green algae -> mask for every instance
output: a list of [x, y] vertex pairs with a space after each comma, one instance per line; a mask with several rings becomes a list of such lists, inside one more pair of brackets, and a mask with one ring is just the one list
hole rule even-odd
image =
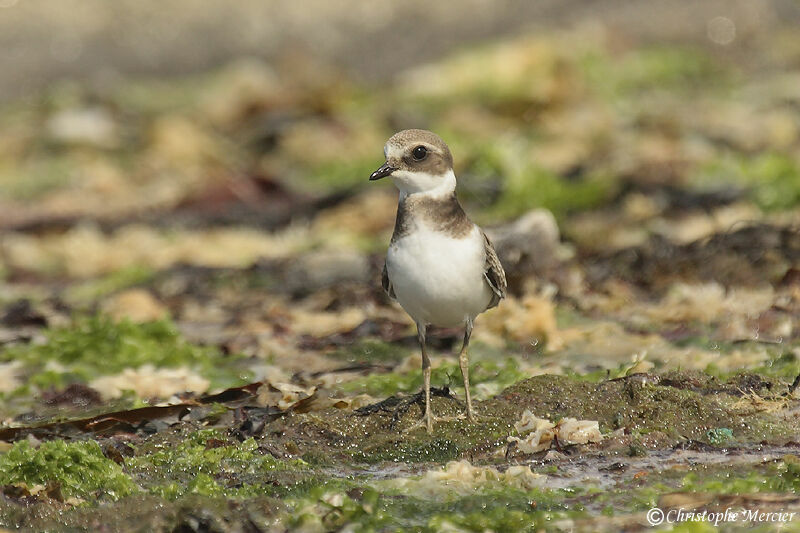
[[307, 464], [299, 460], [280, 460], [260, 450], [257, 442], [252, 437], [241, 442], [232, 441], [219, 430], [207, 429], [193, 432], [186, 435], [177, 442], [167, 442], [150, 445], [135, 457], [127, 459], [125, 465], [130, 474], [151, 492], [164, 498], [173, 500], [186, 494], [196, 494], [208, 496], [245, 497], [270, 492], [263, 487], [272, 472], [304, 469]]
[[234, 503], [226, 499], [195, 495], [187, 495], [175, 501], [168, 501], [146, 493], [139, 493], [115, 502], [97, 506], [84, 505], [71, 509], [50, 505], [23, 506], [0, 501], [0, 524], [10, 529], [36, 532], [43, 531], [108, 531], [117, 532], [140, 531], [144, 532], [161, 531], [227, 531], [236, 530], [251, 531], [255, 530], [268, 531], [285, 518], [286, 506], [277, 500], [261, 496]]
[[[31, 158], [22, 165], [10, 172], [0, 165], [0, 196], [21, 201], [34, 201], [46, 193], [62, 187], [69, 182], [69, 176], [75, 173], [79, 167], [77, 158], [68, 154], [57, 154], [50, 153], [43, 157]], [[52, 267], [45, 270], [57, 271], [57, 265], [48, 265]]]
[[333, 491], [326, 487], [320, 487], [311, 491], [303, 498], [289, 501], [293, 511], [292, 527], [335, 529], [346, 524], [354, 531], [372, 531], [376, 529], [388, 531], [416, 531], [433, 532], [453, 529], [471, 531], [525, 531], [543, 527], [553, 519], [580, 516], [585, 514], [582, 506], [575, 501], [576, 491], [569, 489], [548, 490], [544, 489], [523, 490], [496, 483], [484, 487], [476, 486], [465, 495], [451, 492], [447, 483], [441, 483], [441, 493], [435, 498], [423, 498], [413, 488], [391, 488], [379, 482], [377, 488], [356, 485], [346, 491]]
[[715, 446], [720, 446], [725, 444], [733, 440], [733, 432], [728, 428], [716, 428], [707, 431], [706, 435], [707, 441], [711, 444]]
[[681, 490], [688, 492], [706, 492], [718, 494], [749, 494], [762, 492], [795, 494], [800, 492], [800, 459], [794, 455], [787, 455], [778, 460], [759, 465], [748, 465], [738, 468], [719, 468], [697, 467], [694, 471], [686, 475], [681, 481]]
[[668, 46], [653, 46], [627, 53], [617, 65], [617, 76], [614, 76], [617, 87], [624, 91], [676, 89], [707, 87], [709, 83], [716, 87], [724, 86], [732, 74], [720, 62], [716, 61], [705, 51], [699, 48]]
[[317, 192], [321, 189], [340, 190], [361, 185], [383, 161], [379, 150], [373, 155], [352, 160], [346, 155], [344, 157], [322, 162], [303, 171], [303, 186]]
[[754, 368], [752, 372], [762, 376], [766, 376], [776, 378], [782, 378], [789, 381], [794, 380], [796, 376], [800, 375], [800, 360], [794, 351], [790, 351], [790, 347], [786, 347], [786, 350], [771, 358], [762, 366]]
[[194, 369], [210, 379], [214, 388], [238, 385], [246, 381], [246, 373], [234, 368], [238, 356], [223, 356], [218, 349], [193, 345], [182, 338], [174, 324], [165, 320], [136, 324], [126, 320], [116, 322], [102, 315], [78, 318], [72, 326], [55, 328], [44, 333], [48, 340], [43, 344], [35, 344], [13, 347], [0, 352], [0, 361], [22, 361], [31, 373], [29, 383], [42, 387], [62, 387], [71, 382], [86, 382], [98, 376], [116, 374], [127, 368], [136, 368], [148, 364], [157, 367], [188, 367]]
[[303, 499], [290, 500], [289, 505], [294, 508], [288, 524], [290, 527], [299, 530], [318, 530], [333, 531], [340, 530], [347, 525], [347, 531], [360, 532], [366, 532], [379, 530], [396, 525], [395, 518], [388, 513], [378, 492], [368, 487], [356, 487], [348, 492], [354, 496], [344, 493], [332, 493], [324, 487], [318, 487], [312, 491]]
[[575, 499], [593, 514], [599, 512], [613, 516], [646, 511], [651, 508], [660, 506], [660, 500], [666, 494], [682, 493], [709, 496], [724, 501], [726, 495], [746, 495], [760, 493], [778, 493], [795, 494], [797, 490], [796, 456], [789, 455], [777, 460], [763, 462], [756, 456], [753, 461], [713, 463], [698, 462], [688, 465], [688, 470], [681, 468], [649, 469], [623, 474], [617, 479], [615, 484], [602, 490], [589, 488]]
[[74, 442], [70, 443], [61, 440], [56, 440], [43, 443], [36, 449], [27, 441], [16, 442], [11, 449], [0, 456], [0, 484], [6, 485], [24, 483], [29, 487], [57, 483], [64, 497], [91, 498], [100, 499], [105, 496], [113, 500], [135, 492], [137, 488], [131, 478], [123, 472], [122, 468], [113, 461], [105, 457], [97, 441]]
[[728, 185], [733, 184], [747, 189], [752, 200], [764, 210], [784, 210], [793, 208], [800, 203], [800, 161], [793, 155], [776, 151], [753, 155], [728, 153], [713, 159], [697, 171], [694, 179], [699, 185], [711, 186]]
[[245, 497], [254, 495], [250, 487], [239, 487], [231, 491], [219, 484], [214, 478], [207, 474], [203, 473], [199, 473], [185, 485], [175, 482], [171, 482], [164, 485], [158, 485], [150, 488], [151, 493], [167, 500], [175, 500], [187, 494], [194, 494], [204, 496], [213, 497], [234, 496], [233, 491], [237, 497]]
[[735, 78], [735, 73], [725, 65], [717, 61], [704, 50], [698, 47], [682, 46], [651, 46], [632, 50], [619, 57], [615, 57], [602, 51], [593, 50], [582, 55], [579, 59], [578, 64], [588, 85], [594, 92], [612, 99], [629, 99], [633, 93], [670, 90], [684, 93], [702, 89], [726, 89]]
[[547, 524], [557, 519], [567, 517], [567, 513], [557, 513], [542, 511], [526, 511], [515, 509], [510, 509], [504, 506], [494, 506], [489, 507], [484, 503], [481, 507], [466, 513], [455, 512], [449, 513], [439, 513], [433, 516], [426, 525], [425, 531], [444, 531], [448, 530], [481, 532], [486, 531], [512, 531], [531, 532], [538, 531]]
[[509, 218], [521, 215], [534, 207], [547, 208], [559, 219], [571, 212], [588, 209], [602, 205], [611, 199], [617, 187], [617, 181], [610, 175], [598, 173], [573, 180], [565, 178], [536, 165], [532, 164], [521, 168], [512, 167], [504, 169], [505, 179], [503, 191], [498, 200], [492, 207], [491, 212], [497, 217]]
[[637, 478], [637, 474], [628, 474], [619, 479], [616, 485], [601, 491], [588, 491], [583, 501], [588, 510], [613, 509], [612, 514], [623, 514], [645, 511], [653, 507], [658, 507], [662, 495], [677, 493], [709, 495], [724, 501], [726, 495], [747, 495], [759, 493], [777, 493], [796, 494], [798, 489], [798, 472], [796, 456], [788, 455], [778, 460], [763, 462], [757, 459], [755, 463], [751, 462], [708, 464], [701, 462], [690, 465], [687, 471], [683, 469], [647, 470], [647, 475]]

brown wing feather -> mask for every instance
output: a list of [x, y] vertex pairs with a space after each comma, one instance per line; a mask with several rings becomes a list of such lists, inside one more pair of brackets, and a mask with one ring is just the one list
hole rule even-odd
[[396, 300], [396, 296], [391, 282], [389, 278], [387, 268], [385, 263], [382, 272], [382, 286], [385, 292], [391, 299]]
[[506, 278], [504, 270], [490, 240], [486, 234], [482, 232], [484, 238], [485, 258], [485, 268], [484, 277], [493, 292], [493, 296], [487, 308], [492, 308], [498, 305], [500, 300], [506, 297], [507, 285]]

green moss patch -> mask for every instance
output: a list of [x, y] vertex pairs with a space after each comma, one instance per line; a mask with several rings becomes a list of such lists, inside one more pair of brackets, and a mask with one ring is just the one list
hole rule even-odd
[[795, 429], [768, 413], [740, 413], [732, 406], [737, 399], [735, 386], [726, 387], [701, 374], [673, 372], [662, 377], [640, 374], [622, 379], [590, 383], [563, 376], [544, 375], [531, 378], [510, 387], [489, 403], [508, 402], [522, 410], [526, 408], [541, 417], [554, 418], [569, 417], [599, 421], [602, 432], [607, 432], [622, 428], [640, 432], [661, 431], [676, 440], [691, 439], [709, 442], [710, 436], [722, 435], [717, 431], [723, 428], [730, 430], [736, 442], [753, 443], [767, 440], [786, 441]]
[[234, 504], [223, 498], [215, 498], [197, 495], [188, 495], [176, 501], [168, 501], [146, 493], [140, 493], [122, 499], [116, 502], [100, 506], [82, 506], [67, 510], [62, 507], [46, 505], [24, 506], [0, 501], [0, 523], [10, 529], [20, 529], [28, 531], [193, 531], [268, 530], [274, 526], [277, 516], [284, 516], [285, 506], [272, 498], [257, 497]]
[[560, 218], [571, 212], [588, 209], [602, 205], [611, 199], [618, 185], [617, 180], [610, 175], [599, 174], [582, 177], [576, 180], [571, 180], [555, 174], [541, 167], [532, 164], [518, 169], [511, 168], [505, 169], [506, 179], [503, 192], [493, 208], [493, 214], [498, 217], [507, 218], [518, 216], [535, 207], [547, 208], [556, 216]]
[[[744, 390], [749, 394], [772, 394], [778, 385], [771, 382], [762, 387], [746, 375], [733, 377], [726, 383], [698, 373], [672, 372], [661, 376], [640, 374], [596, 382], [560, 375], [543, 375], [520, 381], [492, 399], [475, 403], [479, 421], [472, 424], [462, 420], [450, 420], [437, 423], [433, 436], [420, 429], [407, 432], [422, 417], [422, 402], [413, 403], [398, 412], [393, 404], [360, 414], [335, 408], [283, 420], [276, 430], [302, 450], [326, 448], [342, 460], [368, 463], [393, 462], [440, 462], [466, 457], [487, 459], [507, 445], [506, 438], [514, 433], [513, 425], [527, 408], [539, 417], [557, 420], [566, 417], [598, 421], [605, 435], [621, 429], [620, 437], [608, 439], [595, 447], [618, 447], [631, 453], [646, 454], [648, 449], [670, 447], [685, 441], [700, 441], [713, 446], [738, 446], [764, 442], [781, 445], [793, 438], [799, 428], [781, 416], [759, 408], [742, 405]], [[463, 401], [436, 396], [431, 401], [436, 416], [453, 417], [463, 413]]]
[[681, 482], [681, 490], [688, 492], [703, 492], [719, 494], [749, 494], [761, 492], [776, 493], [790, 493], [795, 494], [800, 491], [800, 459], [794, 455], [786, 455], [782, 459], [765, 463], [756, 467], [750, 466], [738, 468], [702, 468], [698, 467], [684, 477]]
[[709, 83], [718, 88], [731, 80], [731, 74], [720, 62], [716, 61], [705, 51], [699, 48], [668, 46], [654, 46], [629, 52], [615, 65], [616, 75], [612, 77], [621, 91], [678, 89], [679, 90], [705, 88]]
[[80, 318], [70, 327], [56, 328], [46, 332], [47, 341], [43, 344], [34, 344], [10, 348], [0, 353], [0, 361], [22, 361], [31, 373], [30, 383], [42, 387], [62, 387], [71, 382], [86, 382], [99, 376], [116, 374], [127, 368], [136, 368], [148, 364], [158, 368], [163, 367], [172, 368], [185, 366], [193, 369], [210, 378], [214, 387], [225, 387], [243, 383], [242, 372], [234, 368], [236, 356], [223, 356], [217, 349], [193, 345], [182, 338], [174, 324], [168, 321], [159, 321], [137, 324], [124, 320], [117, 323], [102, 315], [85, 318]]
[[178, 435], [173, 435], [170, 441], [149, 444], [139, 455], [126, 461], [126, 469], [152, 493], [168, 499], [175, 499], [185, 494], [198, 494], [208, 496], [244, 497], [266, 492], [265, 486], [271, 485], [276, 479], [270, 473], [302, 469], [306, 463], [296, 460], [280, 460], [260, 450], [256, 441], [252, 438], [239, 442], [227, 438], [220, 431], [209, 429], [190, 433], [182, 438]]
[[790, 351], [785, 351], [769, 360], [764, 366], [753, 369], [753, 372], [762, 376], [777, 377], [790, 381], [794, 380], [796, 376], [800, 375], [800, 360], [794, 352]]
[[98, 498], [105, 496], [114, 500], [137, 491], [136, 486], [128, 475], [123, 472], [121, 467], [111, 460], [106, 458], [97, 442], [91, 441], [68, 443], [62, 440], [53, 440], [35, 448], [27, 441], [19, 441], [7, 452], [0, 456], [0, 484], [6, 485], [17, 484], [24, 484], [29, 487], [57, 483], [63, 497]]
[[556, 490], [521, 490], [508, 487], [494, 487], [487, 490], [476, 488], [473, 495], [447, 497], [446, 484], [442, 484], [442, 498], [426, 499], [412, 491], [400, 490], [377, 491], [368, 487], [355, 487], [345, 493], [335, 493], [323, 490], [313, 490], [307, 497], [293, 502], [295, 509], [291, 525], [296, 528], [335, 530], [346, 525], [353, 531], [373, 531], [377, 530], [434, 532], [441, 531], [537, 531], [555, 519], [584, 515], [582, 506], [570, 506], [568, 502], [574, 491]]
[[715, 186], [733, 184], [747, 189], [753, 201], [765, 210], [780, 210], [791, 209], [800, 203], [800, 160], [795, 156], [778, 152], [770, 152], [756, 155], [736, 154], [724, 154], [705, 165], [695, 178], [699, 184]]

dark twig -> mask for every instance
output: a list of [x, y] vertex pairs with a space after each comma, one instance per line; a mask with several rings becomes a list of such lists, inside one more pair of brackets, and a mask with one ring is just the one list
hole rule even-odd
[[[355, 410], [355, 414], [362, 416], [366, 416], [381, 412], [392, 413], [392, 418], [390, 424], [390, 428], [394, 428], [404, 414], [407, 413], [411, 406], [415, 404], [419, 405], [424, 411], [424, 392], [422, 390], [414, 394], [404, 397], [394, 395], [381, 401]], [[460, 402], [457, 398], [453, 396], [448, 386], [439, 387], [431, 387], [431, 397], [441, 397]]]
[[788, 391], [788, 395], [791, 396], [793, 395], [795, 391], [800, 385], [800, 375], [796, 376], [793, 382], [789, 387]]

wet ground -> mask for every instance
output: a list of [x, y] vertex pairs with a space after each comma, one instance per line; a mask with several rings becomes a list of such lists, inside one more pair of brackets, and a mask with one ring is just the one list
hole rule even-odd
[[[800, 321], [800, 42], [791, 28], [754, 41], [747, 64], [697, 46], [654, 46], [595, 24], [478, 46], [402, 73], [393, 87], [370, 87], [307, 54], [279, 64], [240, 60], [209, 73], [165, 82], [142, 79], [100, 89], [64, 82], [3, 106], [7, 134], [0, 139], [0, 482], [0, 525], [31, 530], [328, 531], [642, 530], [652, 507], [716, 512], [728, 509], [789, 513], [800, 509], [799, 429]], [[509, 277], [509, 298], [478, 319], [471, 347], [471, 374], [478, 421], [442, 421], [431, 436], [419, 430], [421, 371], [413, 325], [381, 292], [380, 271], [394, 220], [396, 193], [389, 184], [366, 182], [390, 133], [411, 126], [437, 130], [454, 151], [460, 196], [471, 216], [489, 230]], [[464, 409], [456, 351], [462, 332], [442, 329], [432, 332], [434, 411], [455, 417]], [[718, 527], [772, 530], [773, 524], [745, 519]]]

